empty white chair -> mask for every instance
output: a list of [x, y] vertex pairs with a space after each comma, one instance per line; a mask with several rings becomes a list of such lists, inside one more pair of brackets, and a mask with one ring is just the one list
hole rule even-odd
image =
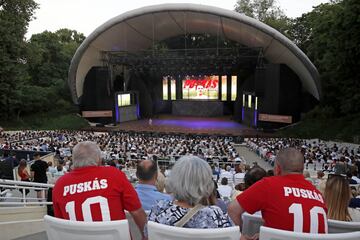
[[56, 218], [47, 215], [44, 217], [44, 221], [47, 235], [49, 240], [69, 240], [73, 239], [82, 240], [99, 240], [97, 239], [106, 240], [131, 240], [130, 236], [128, 222], [127, 220], [112, 221], [98, 222], [91, 222], [73, 221]]
[[226, 240], [240, 240], [240, 234], [239, 227], [220, 228], [214, 229], [201, 229], [185, 228], [170, 226], [149, 221], [148, 224], [148, 236], [149, 240], [192, 240], [196, 239], [219, 240], [217, 239]]
[[243, 223], [242, 226], [242, 233], [243, 235], [252, 236], [255, 234], [260, 232], [260, 228], [263, 224], [264, 222], [260, 213], [259, 215], [255, 214], [251, 215], [251, 214], [245, 212], [242, 216]]
[[260, 235], [259, 240], [326, 240], [359, 240], [360, 238], [360, 232], [356, 232], [333, 234], [319, 234], [303, 233], [287, 231], [276, 229], [266, 227], [262, 226], [260, 229]]
[[334, 220], [329, 219], [328, 222], [328, 232], [331, 233], [342, 233], [351, 232], [360, 231], [360, 222], [350, 222]]
[[245, 173], [236, 173], [234, 176], [234, 185], [236, 185], [240, 183], [244, 183], [244, 181]]

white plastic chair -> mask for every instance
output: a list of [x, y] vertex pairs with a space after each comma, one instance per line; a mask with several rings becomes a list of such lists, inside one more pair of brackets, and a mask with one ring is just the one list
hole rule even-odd
[[129, 230], [128, 221], [126, 220], [111, 221], [99, 222], [91, 222], [73, 221], [56, 218], [47, 215], [44, 217], [44, 221], [47, 235], [49, 240], [69, 240], [73, 239], [80, 240], [99, 240], [97, 239], [106, 240], [131, 240]]
[[259, 240], [326, 240], [340, 240], [338, 239], [345, 240], [359, 240], [360, 238], [360, 232], [356, 232], [333, 234], [319, 234], [303, 233], [287, 231], [276, 229], [266, 227], [262, 226], [260, 229], [260, 235]]
[[351, 232], [360, 231], [360, 222], [350, 222], [334, 220], [329, 219], [328, 222], [328, 232], [331, 233], [342, 233]]
[[170, 226], [149, 221], [148, 224], [148, 236], [149, 240], [192, 240], [196, 239], [199, 240], [203, 239], [212, 240], [218, 239], [225, 240], [239, 240], [241, 235], [238, 227], [221, 228], [213, 229], [204, 229], [182, 228], [178, 227]]
[[[142, 239], [142, 235], [131, 214], [127, 211], [125, 211], [126, 217], [128, 221], [129, 228], [131, 235], [132, 240], [140, 240]], [[145, 211], [145, 212], [147, 216], [150, 214], [150, 210]]]
[[252, 215], [246, 212], [242, 215], [243, 224], [242, 225], [242, 233], [243, 235], [252, 236], [255, 234], [260, 232], [260, 228], [263, 224], [264, 222], [261, 215], [262, 214], [258, 215], [254, 214]]

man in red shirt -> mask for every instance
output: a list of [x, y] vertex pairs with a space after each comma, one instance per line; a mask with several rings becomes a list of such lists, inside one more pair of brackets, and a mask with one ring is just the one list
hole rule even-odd
[[147, 221], [147, 217], [142, 207], [136, 192], [124, 174], [116, 168], [100, 166], [101, 162], [101, 152], [98, 146], [92, 142], [81, 142], [76, 145], [73, 150], [73, 171], [61, 177], [56, 183], [53, 190], [53, 204], [55, 217], [77, 221], [106, 221], [126, 219], [124, 210], [129, 211], [142, 233], [144, 232], [144, 227]]
[[246, 212], [253, 214], [258, 211], [261, 211], [265, 226], [273, 228], [297, 232], [323, 233], [327, 233], [327, 209], [324, 203], [324, 200], [321, 194], [309, 181], [305, 180], [303, 175], [304, 161], [303, 155], [297, 150], [293, 148], [289, 148], [280, 150], [276, 158], [274, 171], [275, 176], [264, 178], [253, 185], [237, 197], [237, 199], [230, 203], [228, 210], [229, 215], [236, 225], [242, 226], [242, 214]]

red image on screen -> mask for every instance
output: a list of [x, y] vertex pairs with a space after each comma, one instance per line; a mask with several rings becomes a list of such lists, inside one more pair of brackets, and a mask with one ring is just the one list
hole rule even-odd
[[218, 88], [219, 80], [218, 76], [187, 76], [183, 81], [183, 99], [218, 99]]

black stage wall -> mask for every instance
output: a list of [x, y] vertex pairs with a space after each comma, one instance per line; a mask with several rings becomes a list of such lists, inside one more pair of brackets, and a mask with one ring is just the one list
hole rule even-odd
[[[259, 96], [258, 112], [262, 113], [280, 115], [289, 115], [293, 117], [293, 122], [299, 122], [302, 108], [302, 85], [297, 75], [289, 68], [283, 64], [267, 64], [264, 69], [261, 69], [259, 74], [261, 77], [256, 78], [255, 86], [259, 89], [255, 89], [255, 93], [260, 95]], [[277, 124], [265, 122], [258, 122], [258, 127], [271, 128], [282, 126], [282, 124]]]

